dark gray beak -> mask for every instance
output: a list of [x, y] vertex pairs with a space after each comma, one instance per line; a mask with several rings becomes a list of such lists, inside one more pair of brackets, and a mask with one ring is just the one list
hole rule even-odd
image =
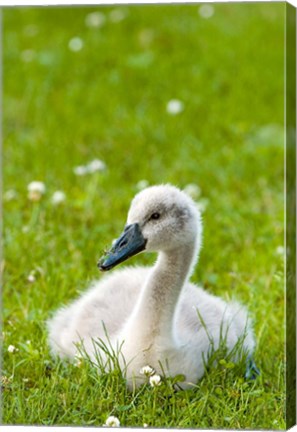
[[135, 224], [127, 225], [124, 231], [120, 237], [116, 241], [111, 249], [107, 254], [108, 255], [101, 258], [97, 265], [101, 271], [107, 271], [111, 269], [117, 265], [131, 257], [144, 250], [147, 241], [144, 239], [139, 226], [136, 222]]

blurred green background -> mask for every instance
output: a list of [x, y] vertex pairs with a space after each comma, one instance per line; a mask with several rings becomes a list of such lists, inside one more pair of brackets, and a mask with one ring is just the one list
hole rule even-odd
[[[247, 305], [254, 319], [258, 343], [255, 357], [262, 373], [251, 395], [249, 387], [241, 398], [227, 401], [235, 417], [206, 413], [201, 418], [201, 406], [188, 422], [184, 416], [156, 417], [153, 426], [252, 428], [284, 428], [284, 273], [283, 269], [284, 175], [284, 27], [285, 3], [275, 3], [106, 6], [90, 7], [23, 7], [3, 10], [3, 85], [4, 257], [3, 325], [4, 337], [4, 423], [71, 424], [98, 424], [110, 410], [104, 402], [99, 413], [84, 413], [76, 418], [58, 415], [55, 408], [47, 404], [46, 392], [49, 385], [44, 370], [52, 361], [47, 348], [45, 321], [55, 309], [76, 296], [99, 274], [95, 264], [103, 251], [122, 230], [131, 198], [140, 189], [139, 180], [151, 184], [170, 182], [182, 188], [195, 183], [199, 188], [196, 198], [203, 211], [204, 229], [204, 247], [192, 280], [226, 299], [234, 298]], [[45, 182], [46, 194], [37, 202], [29, 201], [26, 187], [34, 180]], [[88, 165], [94, 159], [103, 160], [106, 170], [76, 176], [75, 167]], [[54, 206], [51, 196], [57, 190], [65, 192], [66, 201]], [[142, 425], [141, 414], [134, 417], [125, 412], [127, 426]], [[134, 259], [133, 263], [152, 263], [155, 257], [143, 256]], [[178, 113], [171, 112], [168, 102], [178, 100]], [[19, 351], [7, 352], [8, 345], [14, 345]], [[247, 413], [237, 407], [245, 403]], [[27, 280], [34, 273], [34, 281]]]

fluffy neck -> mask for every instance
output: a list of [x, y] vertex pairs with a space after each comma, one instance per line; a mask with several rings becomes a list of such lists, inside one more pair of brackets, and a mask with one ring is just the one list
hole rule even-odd
[[198, 249], [197, 242], [193, 241], [193, 244], [188, 244], [173, 250], [160, 252], [156, 264], [153, 269], [141, 292], [140, 297], [133, 314], [134, 327], [143, 329], [143, 333], [149, 333], [152, 335], [166, 337], [169, 341], [173, 336], [173, 322], [176, 305], [183, 287], [189, 277], [196, 260]]

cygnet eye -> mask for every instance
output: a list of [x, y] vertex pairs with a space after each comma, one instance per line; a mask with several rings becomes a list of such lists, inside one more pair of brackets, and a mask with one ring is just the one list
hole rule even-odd
[[160, 213], [159, 212], [155, 212], [151, 215], [150, 220], [158, 220], [160, 217]]

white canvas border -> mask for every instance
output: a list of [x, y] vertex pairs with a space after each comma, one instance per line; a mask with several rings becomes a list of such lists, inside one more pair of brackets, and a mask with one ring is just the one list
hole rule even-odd
[[[75, 6], [83, 6], [110, 5], [115, 4], [119, 5], [124, 4], [155, 4], [160, 3], [164, 4], [183, 3], [226, 3], [237, 2], [235, 3], [244, 2], [246, 3], [251, 2], [255, 3], [255, 0], [245, 0], [241, 1], [235, 0], [205, 0], [207, 1], [199, 0], [145, 0], [141, 1], [137, 0], [87, 0], [85, 3], [80, 0], [26, 0], [0, 0], [0, 7], [13, 7], [36, 6]], [[56, 430], [61, 431], [63, 430], [73, 432], [98, 432], [101, 428], [96, 427], [73, 427], [69, 426], [61, 427], [54, 426], [50, 427], [29, 425], [29, 426], [0, 426], [0, 431], [7, 432], [25, 432], [30, 429], [55, 432]], [[135, 432], [143, 432], [143, 428], [125, 428], [125, 430]], [[150, 430], [156, 430], [159, 432], [175, 431], [175, 429], [156, 429], [150, 428]], [[291, 0], [287, 2], [291, 4], [297, 9], [297, 0]], [[207, 429], [208, 432], [224, 432], [226, 431], [217, 429], [215, 430]], [[280, 0], [260, 0], [260, 2], [275, 2]], [[289, 430], [293, 432], [297, 432], [297, 426], [294, 426]], [[106, 432], [114, 430], [113, 428], [102, 428]]]
[[[222, 2], [226, 3], [226, 0], [205, 0], [207, 1], [199, 0], [159, 0], [142, 0], [144, 1], [136, 0], [87, 0], [85, 3], [80, 0], [16, 0], [0, 0], [0, 6], [12, 7], [19, 6], [42, 6], [77, 5], [85, 6], [89, 5], [112, 4], [144, 4], [167, 3], [199, 3], [218, 2]], [[292, 4], [293, 6], [297, 7], [297, 0], [290, 0], [288, 3]], [[268, 2], [277, 1], [279, 0], [261, 0], [261, 2]], [[255, 0], [242, 0], [245, 2], [255, 2]], [[237, 0], [230, 0], [227, 2], [240, 2]]]

